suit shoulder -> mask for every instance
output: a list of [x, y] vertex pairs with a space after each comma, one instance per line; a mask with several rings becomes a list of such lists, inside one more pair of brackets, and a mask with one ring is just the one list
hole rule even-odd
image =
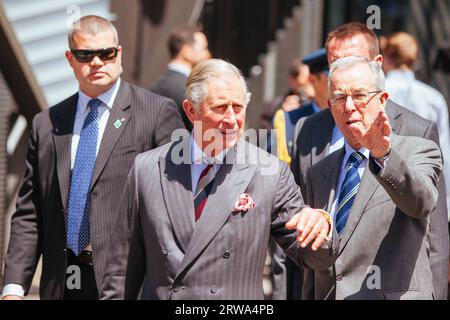
[[77, 98], [78, 100], [78, 94], [76, 93], [71, 96], [46, 109], [41, 111], [34, 116], [33, 121], [33, 125], [38, 127], [41, 125], [46, 125], [51, 123], [51, 119], [58, 115], [62, 116], [67, 115], [68, 109], [76, 108]]
[[157, 162], [161, 157], [165, 158], [173, 146], [177, 141], [172, 141], [156, 148], [147, 151], [139, 154], [136, 158], [135, 162], [137, 166], [142, 164], [143, 163], [147, 164], [150, 162]]
[[280, 169], [283, 165], [287, 167], [287, 164], [279, 159], [279, 158], [269, 153], [263, 149], [251, 143], [244, 141], [244, 149], [246, 153], [246, 156], [248, 163], [253, 165], [255, 164], [260, 167], [262, 167], [276, 164]]
[[144, 88], [133, 84], [129, 84], [130, 88], [131, 95], [133, 98], [147, 103], [141, 104], [145, 106], [149, 105], [149, 100], [152, 107], [160, 107], [165, 104], [169, 103], [173, 103], [173, 100], [160, 95]]
[[414, 125], [419, 125], [427, 127], [431, 126], [432, 122], [432, 121], [425, 119], [416, 113], [396, 103], [391, 100], [388, 100], [388, 102], [387, 107], [394, 111], [398, 114], [398, 113], [402, 113], [407, 119], [409, 121], [413, 121], [417, 123]]

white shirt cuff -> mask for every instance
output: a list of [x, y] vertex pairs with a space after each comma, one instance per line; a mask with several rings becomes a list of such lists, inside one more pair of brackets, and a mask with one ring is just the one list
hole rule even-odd
[[3, 287], [2, 297], [10, 295], [22, 297], [23, 299], [24, 295], [24, 290], [22, 286], [18, 284], [9, 284]]

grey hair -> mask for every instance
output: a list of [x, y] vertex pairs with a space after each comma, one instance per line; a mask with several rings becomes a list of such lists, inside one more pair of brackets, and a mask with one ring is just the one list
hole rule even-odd
[[83, 33], [87, 33], [92, 35], [96, 35], [100, 33], [108, 30], [112, 32], [114, 40], [115, 45], [118, 46], [118, 34], [117, 30], [113, 24], [108, 20], [102, 17], [94, 15], [88, 15], [81, 18], [73, 22], [69, 30], [68, 35], [68, 44], [70, 49], [74, 49], [74, 35], [79, 32]]
[[372, 85], [378, 90], [385, 91], [385, 76], [383, 71], [381, 67], [378, 63], [374, 61], [370, 61], [366, 58], [358, 56], [349, 56], [338, 59], [331, 64], [329, 76], [328, 81], [328, 90], [331, 97], [331, 84], [334, 74], [338, 70], [347, 70], [356, 65], [360, 64], [367, 65], [371, 71], [372, 79]]
[[232, 64], [220, 59], [210, 59], [199, 63], [193, 68], [186, 82], [186, 99], [192, 103], [197, 111], [208, 95], [208, 81], [212, 79], [228, 79], [236, 76], [240, 81], [244, 92], [245, 106], [246, 107], [250, 101], [251, 94], [248, 90], [245, 80], [240, 70]]

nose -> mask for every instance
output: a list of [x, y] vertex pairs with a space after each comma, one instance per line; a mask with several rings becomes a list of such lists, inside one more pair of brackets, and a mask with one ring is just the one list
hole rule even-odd
[[91, 62], [91, 65], [94, 66], [102, 66], [104, 64], [102, 60], [97, 56], [94, 56], [94, 57]]
[[236, 115], [233, 108], [231, 104], [228, 106], [224, 115], [224, 117], [223, 121], [230, 125], [234, 127], [234, 126], [236, 123]]
[[356, 108], [355, 104], [351, 95], [348, 95], [346, 98], [345, 107], [345, 111], [349, 113], [352, 113]]

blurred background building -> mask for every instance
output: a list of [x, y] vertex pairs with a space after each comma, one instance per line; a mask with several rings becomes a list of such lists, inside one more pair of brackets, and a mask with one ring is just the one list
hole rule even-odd
[[379, 35], [388, 35], [395, 31], [406, 31], [414, 35], [420, 43], [420, 62], [416, 71], [417, 78], [441, 90], [449, 103], [450, 91], [449, 56], [450, 30], [450, 0], [244, 0], [15, 0], [0, 0], [0, 265], [2, 267], [10, 216], [13, 212], [15, 199], [23, 173], [27, 139], [32, 119], [36, 113], [57, 103], [77, 91], [77, 85], [64, 55], [67, 45], [67, 32], [69, 24], [81, 15], [94, 14], [111, 19], [119, 30], [119, 41], [123, 48], [124, 79], [149, 89], [165, 70], [169, 58], [167, 39], [171, 27], [181, 24], [200, 25], [208, 38], [210, 51], [214, 57], [226, 59], [240, 68], [246, 77], [253, 98], [248, 110], [247, 127], [257, 128], [263, 105], [282, 93], [288, 87], [286, 75], [292, 58], [300, 58], [323, 45], [329, 31], [348, 21], [369, 22], [379, 26], [375, 31]]

